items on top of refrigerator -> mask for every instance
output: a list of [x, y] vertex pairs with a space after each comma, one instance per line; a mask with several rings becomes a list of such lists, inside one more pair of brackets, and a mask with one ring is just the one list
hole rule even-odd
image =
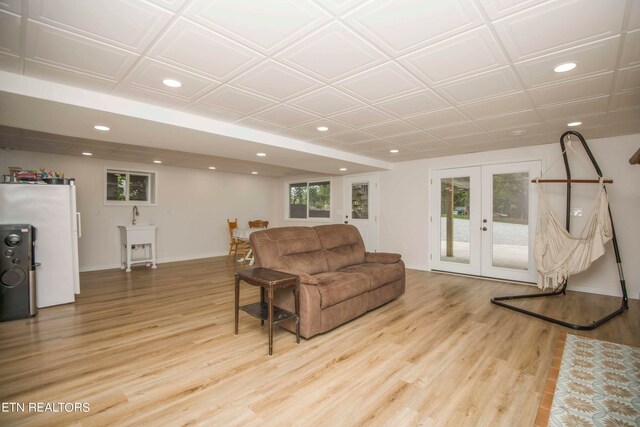
[[47, 170], [43, 168], [28, 170], [16, 167], [10, 167], [10, 175], [4, 175], [4, 183], [22, 183], [53, 184], [70, 184], [69, 179], [64, 177], [64, 172], [58, 171], [51, 169]]

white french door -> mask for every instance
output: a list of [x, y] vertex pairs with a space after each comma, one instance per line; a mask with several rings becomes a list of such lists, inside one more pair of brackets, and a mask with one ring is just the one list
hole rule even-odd
[[357, 227], [364, 241], [366, 250], [370, 252], [376, 252], [378, 243], [378, 224], [377, 220], [378, 214], [378, 179], [377, 175], [358, 175], [356, 176], [345, 176], [343, 181], [344, 197], [344, 223], [348, 223]]
[[533, 246], [535, 229], [537, 196], [531, 179], [540, 176], [541, 166], [539, 161], [532, 161], [431, 171], [431, 177], [430, 252], [430, 269], [487, 277], [526, 282], [536, 282], [536, 271], [533, 259]]

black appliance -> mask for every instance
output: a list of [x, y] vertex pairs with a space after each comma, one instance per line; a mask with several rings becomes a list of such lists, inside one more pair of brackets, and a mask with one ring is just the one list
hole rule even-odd
[[0, 321], [20, 319], [35, 316], [37, 312], [35, 293], [36, 278], [35, 273], [36, 266], [34, 254], [35, 250], [35, 227], [29, 225], [0, 225]]

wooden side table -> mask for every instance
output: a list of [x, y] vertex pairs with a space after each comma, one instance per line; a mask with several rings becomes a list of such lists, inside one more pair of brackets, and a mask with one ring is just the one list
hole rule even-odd
[[[261, 268], [256, 268], [246, 269], [235, 273], [235, 336], [238, 332], [239, 310], [243, 310], [250, 315], [260, 319], [263, 326], [266, 319], [268, 323], [269, 343], [269, 355], [272, 355], [273, 341], [273, 325], [289, 319], [295, 319], [296, 325], [296, 342], [300, 343], [299, 334], [300, 325], [299, 310], [299, 276], [259, 267]], [[280, 288], [286, 288], [293, 287], [295, 302], [295, 314], [273, 305], [274, 290]], [[239, 306], [240, 286], [240, 281], [244, 281], [249, 284], [260, 287], [260, 302]], [[265, 303], [265, 290], [267, 294]]]

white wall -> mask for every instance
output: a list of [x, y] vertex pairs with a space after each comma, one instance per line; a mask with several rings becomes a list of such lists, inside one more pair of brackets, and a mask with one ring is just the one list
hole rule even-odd
[[[559, 144], [551, 144], [398, 163], [393, 170], [380, 173], [380, 250], [401, 253], [409, 268], [427, 270], [429, 252], [429, 170], [494, 163], [503, 163], [542, 158], [544, 171], [556, 161], [561, 153]], [[640, 286], [640, 223], [640, 166], [628, 164], [628, 160], [640, 145], [640, 134], [627, 136], [597, 139], [587, 141], [605, 176], [613, 178], [615, 183], [608, 186], [612, 215], [618, 239], [626, 281], [630, 297], [639, 298]], [[569, 289], [612, 295], [620, 295], [619, 280], [611, 243], [609, 242], [605, 256], [594, 263], [590, 269], [574, 277], [570, 282]], [[596, 193], [595, 185], [577, 185], [573, 186], [572, 207], [582, 207], [585, 214], [589, 211]], [[565, 188], [564, 184], [548, 184], [547, 188], [551, 203], [559, 218], [564, 219]], [[574, 156], [570, 155], [573, 178], [595, 177], [595, 173]], [[545, 178], [565, 177], [564, 166], [561, 159], [546, 173]], [[581, 230], [582, 224], [578, 221], [572, 221], [572, 230]], [[585, 155], [577, 139], [575, 146], [579, 153]]]
[[157, 256], [160, 263], [170, 261], [226, 255], [230, 244], [226, 219], [238, 218], [240, 226], [247, 227], [249, 219], [264, 219], [272, 221], [275, 217], [276, 179], [249, 175], [233, 174], [210, 171], [49, 154], [15, 151], [0, 151], [0, 174], [8, 174], [8, 166], [19, 166], [25, 169], [45, 168], [63, 171], [66, 176], [76, 178], [78, 209], [82, 215], [82, 237], [79, 241], [79, 259], [81, 271], [105, 269], [118, 267], [120, 258], [118, 224], [130, 224], [132, 217], [132, 206], [104, 206], [104, 167], [138, 170], [158, 171], [158, 206], [139, 206], [138, 223], [157, 223]]

